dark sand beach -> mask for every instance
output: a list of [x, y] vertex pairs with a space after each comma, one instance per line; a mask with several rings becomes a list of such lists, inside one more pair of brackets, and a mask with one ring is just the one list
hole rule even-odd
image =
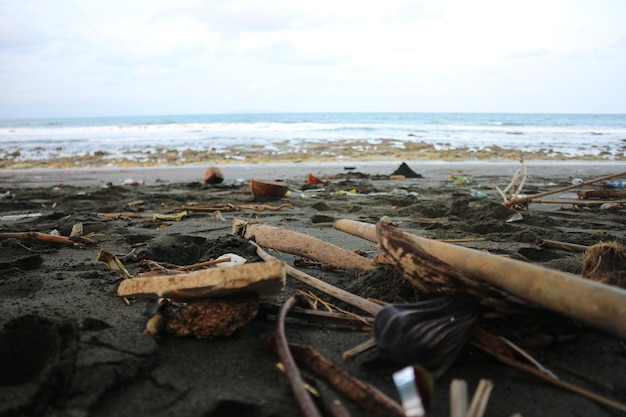
[[[298, 290], [310, 291], [325, 301], [358, 314], [364, 313], [290, 277], [278, 300], [264, 304], [254, 320], [229, 337], [211, 340], [165, 335], [156, 340], [142, 333], [155, 309], [155, 302], [137, 299], [128, 304], [116, 294], [121, 277], [96, 260], [101, 248], [117, 255], [133, 275], [143, 259], [170, 266], [183, 266], [215, 258], [225, 253], [236, 253], [252, 261], [259, 261], [252, 246], [232, 233], [233, 220], [242, 219], [298, 231], [372, 258], [381, 251], [372, 243], [332, 228], [336, 219], [351, 219], [373, 224], [386, 215], [402, 230], [431, 239], [478, 239], [460, 245], [579, 275], [584, 254], [536, 246], [538, 238], [589, 246], [604, 241], [626, 242], [625, 211], [576, 207], [576, 189], [544, 198], [572, 201], [558, 204], [531, 203], [518, 221], [506, 222], [515, 212], [504, 207], [495, 186], [505, 188], [521, 164], [513, 160], [497, 162], [406, 161], [421, 178], [389, 178], [401, 162], [350, 162], [219, 165], [225, 180], [219, 185], [204, 185], [205, 164], [174, 167], [0, 170], [0, 233], [37, 232], [69, 236], [75, 224], [82, 224], [83, 234], [96, 242], [96, 246], [74, 246], [12, 237], [0, 239], [0, 416], [302, 416], [284, 374], [276, 368], [278, 357], [265, 341], [275, 330], [277, 309]], [[542, 309], [527, 316], [502, 316], [485, 320], [481, 325], [521, 346], [562, 379], [618, 402], [626, 403], [626, 348], [618, 336]], [[616, 416], [625, 414], [507, 366], [467, 343], [448, 371], [436, 380], [433, 400], [427, 416], [450, 416], [449, 386], [453, 379], [466, 379], [471, 397], [481, 379], [492, 380], [493, 388], [485, 416]], [[371, 337], [371, 333], [346, 326], [288, 317], [285, 331], [290, 342], [312, 345], [340, 367], [399, 401], [391, 375], [400, 368], [372, 350], [344, 363], [342, 353]], [[388, 265], [362, 274], [312, 265], [297, 267], [307, 273], [360, 296], [388, 303], [414, 301], [423, 296]], [[570, 185], [575, 178], [587, 180], [624, 171], [624, 163], [579, 161], [529, 161], [524, 194], [534, 194]], [[369, 414], [313, 374], [303, 370], [306, 379], [320, 391], [318, 403], [326, 416], [333, 401], [338, 398], [354, 417]], [[253, 178], [288, 183], [290, 191], [286, 197], [265, 200], [253, 199], [247, 181]], [[179, 221], [153, 221], [153, 214], [170, 214], [190, 205], [231, 204], [231, 210], [193, 211]], [[234, 207], [255, 204], [291, 206], [263, 211]], [[102, 218], [98, 213], [137, 213], [139, 217]], [[275, 251], [274, 255], [292, 266], [299, 257]], [[329, 181], [325, 184], [307, 185], [308, 173]], [[472, 197], [472, 190], [484, 192], [485, 197]], [[604, 182], [584, 188], [603, 188]]]

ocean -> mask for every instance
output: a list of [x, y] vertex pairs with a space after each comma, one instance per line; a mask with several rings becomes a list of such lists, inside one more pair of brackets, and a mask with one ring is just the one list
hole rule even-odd
[[31, 119], [0, 119], [0, 159], [16, 161], [45, 161], [63, 158], [81, 158], [97, 154], [105, 160], [131, 160], [139, 163], [150, 160], [149, 156], [171, 151], [178, 152], [180, 161], [184, 163], [185, 154], [202, 152], [222, 155], [228, 158], [246, 160], [246, 148], [280, 156], [281, 152], [327, 152], [329, 156], [342, 159], [347, 148], [353, 153], [365, 152], [379, 144], [398, 149], [410, 142], [422, 142], [437, 150], [483, 150], [496, 147], [525, 152], [539, 152], [570, 157], [593, 157], [609, 160], [623, 160], [626, 147], [626, 115], [604, 114], [509, 114], [487, 113], [280, 113], [276, 114], [221, 114], [199, 115]]

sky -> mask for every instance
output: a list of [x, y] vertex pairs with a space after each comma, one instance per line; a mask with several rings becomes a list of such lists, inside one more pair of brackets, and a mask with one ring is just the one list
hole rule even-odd
[[269, 112], [379, 112], [626, 113], [626, 1], [620, 0], [411, 0], [147, 0], [0, 0], [0, 118], [110, 116]]

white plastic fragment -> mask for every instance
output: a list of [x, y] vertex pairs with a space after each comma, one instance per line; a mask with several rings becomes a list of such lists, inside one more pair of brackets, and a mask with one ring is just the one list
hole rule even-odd
[[230, 258], [231, 260], [227, 262], [223, 262], [219, 263], [216, 264], [217, 267], [229, 267], [241, 265], [245, 264], [247, 261], [246, 259], [236, 254], [231, 253], [227, 253], [217, 258], [219, 261], [219, 259]]

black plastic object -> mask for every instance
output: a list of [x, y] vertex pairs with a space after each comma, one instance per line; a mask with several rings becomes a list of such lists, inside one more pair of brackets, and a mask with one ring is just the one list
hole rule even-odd
[[450, 367], [471, 335], [474, 326], [478, 321], [480, 314], [479, 304], [472, 298], [463, 296], [453, 296], [430, 299], [408, 304], [389, 304], [376, 315], [374, 329], [377, 346], [382, 356], [386, 359], [403, 366], [417, 364], [421, 365], [436, 378], [441, 377]]

